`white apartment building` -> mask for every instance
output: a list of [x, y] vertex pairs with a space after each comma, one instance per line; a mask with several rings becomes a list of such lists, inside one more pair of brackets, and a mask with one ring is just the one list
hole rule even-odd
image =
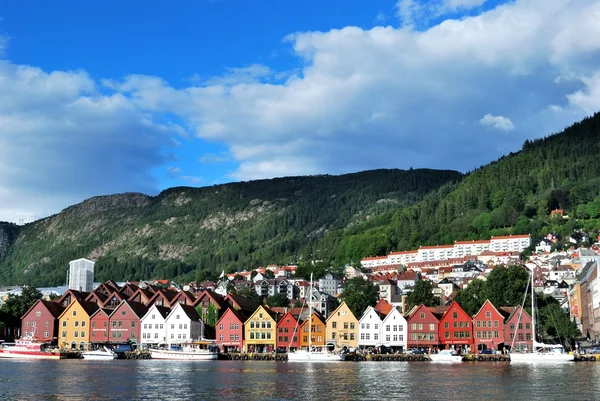
[[167, 343], [182, 343], [191, 341], [201, 339], [204, 331], [204, 325], [199, 314], [193, 306], [187, 305], [183, 305], [178, 303], [171, 311], [165, 320]]
[[449, 259], [454, 257], [454, 245], [437, 245], [435, 246], [423, 246], [419, 247], [417, 255], [417, 261], [427, 261], [444, 260]]
[[368, 257], [361, 260], [361, 265], [365, 268], [370, 268], [380, 266], [382, 266], [390, 264], [387, 256], [379, 256], [375, 257]]
[[400, 348], [403, 350], [407, 350], [408, 332], [408, 324], [406, 320], [397, 308], [393, 308], [383, 320], [382, 323], [380, 336], [382, 340], [381, 344], [389, 347]]
[[381, 346], [381, 336], [380, 338], [382, 321], [378, 312], [375, 311], [373, 307], [369, 306], [365, 311], [359, 321], [359, 333], [358, 331], [359, 338], [358, 343], [361, 348]]
[[490, 251], [495, 252], [522, 252], [523, 250], [531, 245], [531, 237], [529, 233], [525, 235], [519, 235], [501, 236], [491, 237], [490, 244]]
[[417, 261], [418, 251], [414, 250], [413, 251], [409, 251], [391, 252], [388, 256], [388, 260], [390, 264], [399, 264], [405, 266], [409, 264]]
[[93, 290], [94, 270], [95, 262], [84, 258], [82, 258], [69, 262], [68, 280], [68, 288], [74, 290], [86, 292], [90, 292]]
[[477, 241], [473, 240], [474, 241], [456, 241], [454, 244], [454, 258], [459, 258], [467, 256], [478, 255], [484, 251], [489, 250], [490, 246], [490, 240], [481, 240]]

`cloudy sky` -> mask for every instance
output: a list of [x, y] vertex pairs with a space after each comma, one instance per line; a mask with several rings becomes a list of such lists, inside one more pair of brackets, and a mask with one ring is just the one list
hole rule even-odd
[[289, 0], [180, 0], [175, 2], [128, 0], [39, 2], [34, 0], [0, 2], [0, 221], [32, 221], [92, 196], [130, 191], [154, 194], [165, 188], [181, 185], [199, 186], [242, 180], [304, 174], [338, 174], [369, 169], [420, 167], [454, 169], [466, 172], [519, 148], [525, 139], [545, 136], [600, 110], [600, 1], [594, 0]]

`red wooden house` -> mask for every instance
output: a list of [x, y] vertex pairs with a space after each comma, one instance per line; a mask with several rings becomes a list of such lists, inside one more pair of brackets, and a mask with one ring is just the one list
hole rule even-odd
[[105, 308], [113, 310], [119, 306], [126, 298], [119, 292], [115, 291], [116, 292], [111, 293], [103, 304], [99, 305]]
[[150, 307], [153, 305], [170, 307], [173, 305], [172, 300], [178, 295], [177, 291], [165, 289], [161, 289], [156, 291], [150, 300], [148, 301], [147, 306]]
[[126, 300], [123, 300], [120, 304], [109, 316], [109, 333], [110, 341], [116, 343], [123, 343], [129, 341], [136, 343], [140, 343], [141, 333], [141, 319], [146, 313], [148, 308], [142, 304]]
[[91, 315], [90, 322], [90, 343], [106, 343], [110, 341], [109, 332], [109, 315], [114, 311], [110, 309], [100, 308], [95, 312]]
[[298, 315], [288, 311], [278, 320], [276, 327], [277, 334], [276, 341], [276, 348], [280, 350], [291, 351], [297, 350], [300, 347], [298, 334], [300, 330], [298, 320]]
[[462, 308], [457, 302], [453, 301], [452, 303], [442, 317], [439, 326], [439, 336], [441, 345], [445, 348], [455, 348], [467, 350], [466, 348], [472, 349], [473, 341], [472, 319]]
[[85, 301], [96, 303], [98, 305], [103, 305], [107, 300], [108, 298], [109, 297], [100, 292], [92, 291], [85, 299]]
[[244, 342], [244, 322], [248, 319], [250, 315], [242, 311], [238, 311], [228, 307], [217, 323], [216, 328], [216, 340], [217, 344], [222, 351], [226, 353], [236, 352], [240, 352], [243, 350]]
[[[531, 350], [533, 346], [533, 341], [531, 336], [532, 332], [532, 326], [531, 328], [532, 321], [531, 317], [520, 305], [515, 308], [511, 308], [512, 312], [506, 320], [505, 322], [504, 329], [505, 347], [510, 349], [514, 338], [514, 345], [512, 349], [513, 351], [526, 349]], [[502, 309], [507, 310], [507, 308], [503, 308]]]
[[153, 292], [146, 288], [141, 288], [140, 286], [128, 299], [131, 301], [141, 303], [145, 305], [151, 306], [152, 305], [148, 305], [150, 300], [154, 296], [154, 292]]
[[422, 304], [411, 311], [407, 319], [408, 327], [408, 338], [407, 345], [409, 349], [414, 348], [432, 348], [436, 347], [440, 344], [439, 337], [439, 319], [433, 312], [431, 309]]
[[23, 337], [32, 336], [43, 341], [51, 341], [54, 339], [58, 338], [58, 318], [62, 313], [64, 311], [65, 307], [58, 303], [42, 300], [37, 300], [21, 318], [21, 332]]
[[91, 294], [88, 292], [83, 292], [75, 290], [70, 289], [65, 291], [62, 296], [54, 301], [60, 304], [65, 308], [69, 306], [69, 305], [76, 300], [83, 300]]
[[505, 311], [496, 309], [492, 303], [487, 299], [480, 309], [473, 318], [473, 322], [474, 344], [477, 350], [491, 349], [495, 350], [504, 346], [505, 340], [504, 322], [508, 315]]

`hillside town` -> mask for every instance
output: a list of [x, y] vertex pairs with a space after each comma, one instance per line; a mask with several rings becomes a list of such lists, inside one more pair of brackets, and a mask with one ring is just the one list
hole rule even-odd
[[[486, 241], [460, 241], [450, 245], [429, 246], [413, 251], [393, 252], [386, 256], [363, 258], [360, 267], [346, 266], [343, 278], [329, 273], [312, 284], [304, 278], [295, 277], [297, 266], [270, 266], [222, 275], [217, 282], [195, 282], [180, 286], [168, 280], [93, 283], [94, 262], [86, 259], [71, 261], [68, 273], [68, 286], [37, 289], [44, 295], [17, 321], [4, 321], [3, 338], [27, 336], [54, 343], [61, 348], [83, 350], [106, 344], [131, 344], [144, 346], [184, 342], [205, 338], [215, 339], [222, 352], [285, 352], [308, 347], [310, 332], [312, 346], [334, 349], [387, 348], [396, 353], [415, 348], [436, 349], [453, 348], [462, 351], [532, 347], [531, 318], [519, 305], [494, 305], [487, 300], [476, 314], [469, 316], [453, 298], [458, 290], [467, 288], [473, 280], [485, 280], [494, 269], [517, 264], [534, 273], [534, 291], [554, 297], [590, 344], [600, 340], [600, 303], [598, 287], [598, 272], [600, 264], [600, 249], [599, 245], [571, 246], [567, 251], [552, 251], [553, 235], [549, 234], [534, 245], [536, 250], [527, 260], [520, 260], [520, 254], [532, 245], [530, 235], [494, 237]], [[346, 281], [357, 277], [372, 281], [378, 288], [379, 302], [367, 307], [362, 316], [355, 316], [346, 303], [338, 300]], [[406, 299], [419, 280], [429, 280], [440, 306], [417, 305], [409, 308]], [[284, 295], [291, 307], [278, 307], [259, 303], [249, 297], [238, 294], [242, 289], [253, 291], [261, 298]], [[21, 294], [23, 288], [2, 288], [0, 299]]]

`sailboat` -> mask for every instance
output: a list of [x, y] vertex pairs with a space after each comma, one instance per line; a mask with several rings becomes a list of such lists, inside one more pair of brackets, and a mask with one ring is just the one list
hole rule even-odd
[[[535, 297], [534, 290], [534, 270], [532, 267], [531, 276], [531, 311], [532, 325], [531, 323], [532, 333], [533, 348], [532, 352], [516, 353], [511, 352], [510, 357], [511, 363], [545, 363], [543, 362], [554, 363], [569, 362], [575, 360], [575, 355], [567, 353], [561, 344], [545, 344], [536, 341], [535, 306], [534, 301]], [[516, 334], [513, 340], [513, 344], [510, 345], [512, 350], [516, 338]], [[519, 316], [516, 327], [518, 328], [521, 315]], [[525, 302], [525, 296], [524, 298], [521, 313]]]
[[[344, 360], [344, 355], [333, 353], [329, 351], [324, 346], [322, 350], [312, 350], [312, 307], [310, 301], [309, 303], [309, 333], [308, 338], [309, 344], [307, 350], [298, 350], [288, 353], [288, 362], [338, 362]], [[313, 277], [311, 272], [310, 287], [310, 293], [309, 300], [312, 301]]]

